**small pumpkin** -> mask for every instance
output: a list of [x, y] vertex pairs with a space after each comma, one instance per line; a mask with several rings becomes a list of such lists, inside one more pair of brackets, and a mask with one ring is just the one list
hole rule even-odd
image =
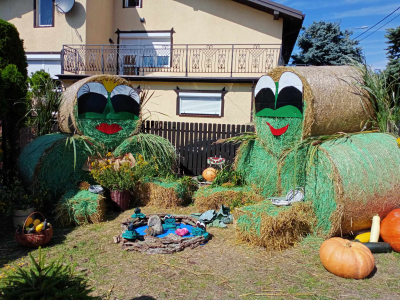
[[217, 174], [217, 170], [214, 170], [216, 169], [210, 167], [210, 168], [205, 169], [202, 174], [203, 178], [207, 181], [212, 181], [216, 178]]
[[400, 209], [396, 209], [392, 211], [382, 220], [381, 225], [381, 231], [380, 233], [383, 240], [391, 245], [392, 249], [397, 252], [400, 252]]
[[322, 263], [328, 271], [340, 277], [346, 278], [361, 279], [366, 277], [373, 271], [375, 264], [374, 258], [370, 250], [366, 246], [361, 243], [351, 241], [337, 237], [335, 237], [327, 240], [321, 245], [319, 254]]

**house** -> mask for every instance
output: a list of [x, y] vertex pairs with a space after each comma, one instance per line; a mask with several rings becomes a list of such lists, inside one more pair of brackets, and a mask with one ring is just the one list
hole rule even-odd
[[1, 0], [0, 5], [0, 17], [16, 25], [25, 44], [30, 73], [43, 68], [54, 77], [60, 79], [66, 89], [77, 80], [93, 74], [116, 74], [134, 82], [139, 86], [155, 92], [145, 109], [152, 112], [152, 119], [169, 121], [234, 124], [245, 124], [251, 121], [252, 91], [258, 78], [276, 66], [288, 63], [304, 19], [302, 12], [268, 0], [61, 0]]

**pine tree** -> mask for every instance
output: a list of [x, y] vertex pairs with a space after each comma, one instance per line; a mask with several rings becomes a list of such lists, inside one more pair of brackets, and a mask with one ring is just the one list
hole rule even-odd
[[323, 21], [317, 22], [314, 21], [307, 29], [303, 28], [303, 31], [299, 37], [297, 42], [300, 49], [300, 53], [292, 55], [293, 63], [298, 65], [303, 64], [319, 66], [328, 65], [342, 65], [349, 64], [352, 60], [362, 62], [362, 48], [358, 46], [359, 42], [353, 39], [350, 39], [351, 31], [347, 30], [341, 30], [339, 22], [332, 23]]
[[389, 61], [387, 65], [386, 71], [388, 75], [389, 80], [391, 83], [395, 82], [400, 85], [400, 25], [399, 27], [386, 30], [387, 34], [385, 36], [388, 40], [386, 43], [389, 45], [387, 49], [387, 57]]

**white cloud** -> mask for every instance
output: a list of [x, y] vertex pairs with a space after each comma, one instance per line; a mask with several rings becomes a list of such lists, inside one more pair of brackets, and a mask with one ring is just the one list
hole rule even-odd
[[341, 12], [333, 13], [330, 17], [330, 19], [338, 19], [352, 17], [358, 17], [376, 15], [386, 15], [390, 13], [394, 10], [398, 8], [398, 3], [394, 4], [393, 4], [381, 6], [375, 6], [357, 9], [355, 10], [344, 10]]

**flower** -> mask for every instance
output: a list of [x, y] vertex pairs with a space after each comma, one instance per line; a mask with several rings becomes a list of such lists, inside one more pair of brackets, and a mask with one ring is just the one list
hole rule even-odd
[[400, 138], [397, 138], [396, 140], [400, 148]]

